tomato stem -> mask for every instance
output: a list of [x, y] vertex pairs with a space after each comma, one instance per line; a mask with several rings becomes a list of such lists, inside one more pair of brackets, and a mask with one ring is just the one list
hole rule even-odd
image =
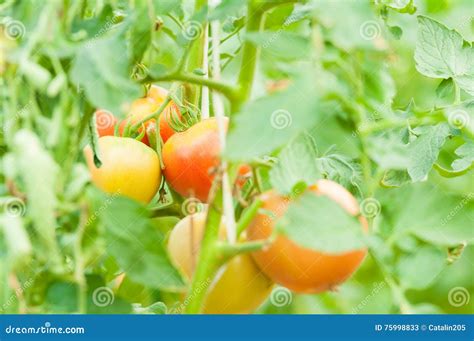
[[[257, 63], [259, 48], [252, 42], [246, 40], [243, 44], [242, 61], [238, 78], [239, 96], [237, 108], [250, 97], [252, 89], [254, 78]], [[260, 31], [264, 23], [264, 17], [265, 11], [249, 2], [247, 9], [246, 33], [256, 32]]]
[[[203, 23], [202, 34], [193, 41], [189, 49], [189, 57], [186, 63], [185, 71], [192, 72], [196, 69], [202, 69], [204, 60], [204, 53], [205, 49], [204, 46], [207, 42], [205, 30], [207, 30], [207, 24]], [[200, 105], [199, 104], [199, 100], [201, 93], [201, 87], [194, 85], [186, 88], [185, 98], [191, 103], [196, 106]], [[195, 3], [194, 12], [197, 13], [205, 9], [207, 10], [207, 0], [196, 0]]]
[[241, 236], [239, 235], [248, 227], [250, 223], [253, 219], [262, 205], [263, 205], [263, 201], [257, 198], [252, 203], [242, 214], [242, 215], [237, 224], [236, 231], [237, 229], [237, 236]]
[[217, 255], [216, 243], [218, 239], [222, 213], [223, 200], [221, 182], [221, 176], [216, 176], [211, 192], [211, 202], [208, 209], [208, 213], [206, 219], [204, 234], [197, 264], [190, 290], [186, 299], [188, 303], [185, 310], [188, 314], [196, 314], [201, 311], [203, 302], [207, 289], [220, 265]]
[[170, 81], [181, 81], [192, 84], [196, 84], [200, 85], [205, 86], [221, 93], [225, 96], [231, 101], [233, 101], [237, 99], [239, 95], [237, 89], [233, 86], [228, 84], [221, 81], [217, 81], [213, 79], [182, 72], [177, 72], [155, 77], [147, 77], [142, 81], [147, 82]]
[[219, 256], [224, 262], [239, 254], [247, 253], [261, 250], [271, 244], [271, 240], [255, 240], [257, 241], [252, 241], [235, 244], [231, 244], [226, 242], [219, 242], [216, 244], [217, 252]]

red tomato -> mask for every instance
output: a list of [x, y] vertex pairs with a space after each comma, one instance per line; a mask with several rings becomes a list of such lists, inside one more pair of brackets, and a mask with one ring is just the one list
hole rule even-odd
[[252, 175], [252, 169], [250, 165], [246, 164], [241, 164], [238, 170], [236, 181], [236, 185], [240, 188], [242, 188], [246, 182]]
[[113, 136], [114, 134], [115, 126], [117, 122], [117, 120], [115, 116], [110, 112], [102, 109], [100, 109], [95, 112], [95, 118], [96, 126], [99, 137], [106, 136]]
[[[357, 269], [366, 255], [366, 249], [356, 250], [339, 254], [330, 254], [302, 247], [280, 234], [268, 249], [254, 253], [253, 257], [263, 272], [274, 281], [296, 292], [307, 293], [317, 293], [334, 288], [349, 278]], [[261, 195], [263, 201], [262, 212], [257, 215], [251, 223], [247, 231], [247, 237], [251, 240], [268, 239], [272, 234], [275, 219], [269, 219], [268, 215], [264, 213], [270, 211], [277, 217], [282, 217], [288, 206], [289, 200], [272, 190]], [[355, 216], [359, 214], [359, 207], [357, 201], [345, 188], [334, 182], [327, 180], [320, 180], [308, 189], [319, 195], [323, 195], [336, 202], [350, 214]], [[367, 231], [367, 221], [361, 216], [361, 228]], [[318, 223], [317, 216], [314, 224]]]
[[[171, 187], [177, 192], [183, 196], [188, 197], [195, 197], [201, 201], [207, 201], [213, 178], [213, 171], [219, 163], [219, 156], [221, 149], [216, 118], [211, 118], [202, 121], [196, 124], [185, 131], [177, 133], [170, 137], [163, 147], [162, 156], [165, 167], [164, 172], [165, 177]], [[228, 123], [228, 119], [226, 117], [225, 122], [226, 128]]]

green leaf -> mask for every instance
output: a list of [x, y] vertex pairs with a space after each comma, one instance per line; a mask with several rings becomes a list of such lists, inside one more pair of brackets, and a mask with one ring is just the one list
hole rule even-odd
[[262, 48], [262, 52], [263, 54], [267, 53], [279, 59], [286, 60], [302, 59], [308, 56], [310, 51], [310, 41], [308, 38], [296, 33], [281, 30], [277, 31], [269, 31], [246, 33], [244, 39], [251, 42], [257, 46]]
[[401, 27], [397, 26], [388, 26], [389, 30], [392, 35], [396, 40], [400, 40], [403, 34], [403, 31]]
[[431, 246], [426, 246], [416, 250], [414, 253], [402, 256], [397, 264], [397, 273], [403, 287], [407, 288], [420, 290], [428, 287], [433, 284], [435, 280], [447, 264], [445, 253], [439, 249]]
[[446, 79], [451, 77], [455, 79], [459, 86], [469, 93], [474, 95], [474, 47], [469, 43], [463, 40], [462, 36], [457, 31], [448, 29], [446, 26], [430, 18], [423, 16], [418, 16], [419, 27], [418, 30], [418, 38], [415, 53], [416, 68], [423, 75], [434, 78], [442, 78]]
[[352, 160], [346, 156], [339, 154], [335, 153], [331, 153], [323, 156], [316, 159], [316, 161], [319, 171], [323, 174], [325, 178], [332, 180], [348, 188], [352, 186], [358, 187], [362, 179], [362, 174], [360, 165], [356, 163]]
[[132, 280], [147, 287], [161, 289], [169, 291], [179, 291], [184, 289], [184, 282], [180, 274], [173, 266], [166, 252], [163, 242], [164, 236], [149, 222], [149, 214], [145, 207], [134, 201], [123, 197], [114, 196], [102, 211], [101, 216], [106, 227], [106, 234], [107, 250]]
[[474, 235], [470, 214], [474, 207], [472, 195], [460, 196], [450, 194], [441, 188], [428, 183], [418, 183], [408, 186], [382, 191], [377, 194], [382, 206], [385, 219], [381, 223], [388, 224], [393, 220], [393, 233], [397, 235], [413, 234], [426, 242], [442, 246], [456, 246], [463, 243], [474, 243]]
[[56, 239], [56, 209], [58, 205], [57, 197], [55, 192], [59, 175], [59, 168], [51, 156], [43, 147], [35, 134], [27, 130], [21, 130], [15, 135], [14, 146], [14, 150], [18, 173], [25, 187], [26, 194], [28, 199], [28, 205], [22, 209], [26, 210], [27, 216], [32, 220], [35, 230], [43, 248], [44, 255], [54, 266], [58, 266], [61, 261], [59, 254], [59, 250]]
[[404, 143], [403, 143], [401, 134], [392, 132], [389, 132], [369, 138], [367, 142], [367, 149], [370, 156], [383, 170], [387, 170], [391, 169], [400, 170], [406, 169], [410, 161], [408, 153], [408, 146]]
[[278, 154], [278, 163], [270, 170], [270, 180], [273, 188], [276, 188], [281, 194], [290, 194], [298, 183], [303, 182], [309, 185], [314, 184], [317, 179], [321, 177], [315, 161], [317, 155], [313, 139], [308, 135], [304, 134], [293, 141]]
[[454, 160], [451, 166], [452, 166], [453, 170], [458, 171], [460, 171], [467, 168], [471, 166], [474, 161], [474, 142], [470, 141], [469, 141], [459, 147], [455, 150], [455, 154], [460, 157], [459, 158], [459, 159]]
[[414, 3], [414, 0], [386, 0], [382, 2], [390, 8], [400, 13], [407, 13], [412, 14], [416, 12], [416, 7]]
[[386, 172], [385, 173], [381, 181], [382, 184], [386, 187], [399, 187], [403, 185], [411, 182], [411, 178], [406, 170], [390, 170]]
[[47, 289], [45, 303], [46, 308], [49, 313], [59, 313], [64, 314], [69, 313], [73, 313], [77, 312], [78, 292], [78, 287], [76, 283], [68, 282], [53, 282]]
[[290, 204], [287, 211], [284, 216], [277, 220], [277, 231], [285, 235], [295, 242], [299, 245], [316, 250], [335, 254], [362, 248], [365, 246], [363, 233], [361, 225], [357, 218], [351, 215], [336, 203], [325, 196], [318, 196], [310, 192], [303, 194]]
[[79, 16], [75, 16], [71, 29], [72, 33], [76, 34], [83, 30], [87, 32], [88, 37], [97, 37], [104, 34], [114, 26], [118, 20], [114, 15], [112, 5], [106, 4], [98, 16], [95, 16], [89, 19], [84, 20]]
[[409, 165], [407, 171], [414, 182], [425, 179], [438, 157], [439, 152], [450, 132], [449, 125], [442, 123], [435, 126], [430, 126], [422, 131], [420, 136], [408, 146]]
[[151, 43], [153, 23], [150, 17], [149, 11], [148, 7], [145, 2], [139, 2], [136, 4], [140, 7], [136, 9], [135, 16], [133, 24], [130, 29], [130, 43], [129, 47], [131, 58], [132, 63], [139, 63], [142, 59], [145, 52]]
[[318, 93], [314, 86], [311, 72], [308, 72], [285, 91], [279, 92], [256, 100], [247, 104], [231, 123], [225, 155], [231, 159], [244, 161], [266, 154], [287, 143], [303, 131], [311, 128], [324, 113], [322, 105], [318, 101]]
[[454, 93], [454, 83], [452, 78], [447, 78], [449, 79], [443, 79], [440, 83], [436, 89], [436, 93], [439, 99], [440, 98], [444, 98], [449, 96], [452, 97]]
[[123, 51], [127, 51], [125, 40], [121, 35], [116, 34], [110, 37], [98, 39], [86, 43], [79, 49], [71, 69], [70, 74], [72, 82], [77, 86], [83, 88], [89, 100], [95, 107], [105, 109], [117, 114], [123, 112], [131, 101], [140, 96], [140, 87], [129, 79], [129, 67], [127, 55]]
[[0, 232], [3, 231], [3, 235], [8, 252], [9, 259], [8, 259], [13, 271], [22, 271], [30, 263], [32, 254], [32, 246], [27, 232], [24, 225], [21, 217], [14, 214], [10, 214], [0, 214]]

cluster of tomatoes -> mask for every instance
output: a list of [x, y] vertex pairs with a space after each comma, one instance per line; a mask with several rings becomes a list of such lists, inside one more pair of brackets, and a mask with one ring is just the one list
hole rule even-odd
[[[169, 96], [166, 89], [153, 85], [149, 90], [146, 97], [138, 99], [133, 103], [128, 117], [120, 123], [110, 113], [103, 111], [95, 112], [99, 136], [98, 143], [102, 165], [98, 169], [93, 160], [93, 153], [90, 147], [85, 147], [85, 155], [93, 183], [107, 193], [118, 193], [147, 204], [155, 195], [161, 184], [162, 172], [169, 186], [182, 197], [195, 197], [203, 202], [207, 201], [214, 175], [214, 169], [219, 165], [220, 145], [217, 123], [214, 118], [202, 120], [184, 131], [176, 133], [169, 124], [170, 116], [181, 117], [178, 106], [171, 101], [162, 113], [158, 123], [153, 119], [146, 122], [139, 128], [147, 131], [140, 140], [121, 136], [127, 124], [139, 122], [157, 110]], [[203, 309], [204, 313], [251, 313], [270, 295], [274, 282], [300, 293], [317, 293], [332, 289], [347, 279], [360, 265], [366, 254], [365, 249], [338, 254], [329, 254], [302, 247], [282, 235], [278, 235], [267, 248], [257, 252], [240, 254], [231, 259], [210, 283]], [[205, 225], [205, 211], [186, 216], [172, 230], [168, 239], [168, 250], [171, 258], [184, 275], [191, 279], [196, 264]], [[283, 215], [292, 200], [272, 190], [259, 195], [263, 205], [242, 236], [242, 240], [268, 240], [272, 237], [276, 218]], [[345, 188], [329, 180], [320, 180], [306, 190], [324, 196], [338, 204], [351, 215], [359, 217], [359, 206], [356, 200]], [[151, 148], [148, 136], [158, 127], [163, 143], [161, 152], [163, 168], [155, 149]], [[367, 221], [360, 216], [361, 229], [367, 230]], [[221, 224], [222, 238], [225, 239], [225, 226]], [[240, 171], [249, 172], [249, 166], [243, 166]], [[103, 121], [110, 123], [105, 128]]]

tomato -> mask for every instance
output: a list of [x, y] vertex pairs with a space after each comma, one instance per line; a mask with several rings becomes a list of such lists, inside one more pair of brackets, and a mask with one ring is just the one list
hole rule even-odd
[[161, 180], [161, 172], [159, 158], [155, 151], [142, 143], [131, 138], [127, 138], [108, 136], [98, 138], [99, 156], [102, 163], [102, 167], [98, 168], [94, 165], [92, 149], [88, 145], [84, 150], [85, 157], [90, 171], [93, 183], [98, 187], [104, 191], [111, 194], [115, 193], [129, 197], [141, 202], [147, 203], [153, 198], [159, 187]]
[[[203, 305], [203, 312], [209, 314], [243, 314], [250, 313], [261, 305], [271, 292], [273, 284], [258, 268], [249, 254], [243, 254], [235, 257], [230, 260], [211, 283]], [[192, 276], [199, 252], [200, 244], [203, 236], [205, 224], [205, 213], [202, 212], [185, 217], [175, 226], [170, 235], [168, 243], [168, 249], [172, 260], [184, 273], [188, 278]], [[222, 239], [225, 238], [225, 228], [222, 224], [220, 232]]]
[[[168, 123], [175, 117], [179, 119], [181, 116], [179, 108], [175, 102], [171, 101], [163, 112], [160, 116], [159, 120], [160, 130], [160, 136], [165, 143], [175, 132]], [[152, 85], [149, 90], [147, 96], [153, 100], [160, 105], [163, 103], [168, 95], [168, 91], [165, 89], [156, 85]]]
[[100, 109], [95, 112], [95, 118], [96, 126], [99, 137], [106, 136], [114, 136], [115, 126], [117, 122], [117, 119], [110, 111]]
[[[133, 125], [149, 115], [157, 111], [165, 100], [168, 94], [167, 90], [158, 86], [152, 85], [149, 90], [146, 97], [135, 100], [132, 104], [127, 119], [122, 121], [119, 128], [120, 134], [125, 130], [125, 126], [129, 123]], [[175, 132], [168, 123], [175, 114], [179, 119], [181, 116], [179, 108], [172, 100], [161, 114], [159, 119], [160, 133], [163, 142], [166, 142]], [[155, 119], [151, 119], [143, 123], [147, 132], [155, 129]], [[146, 133], [140, 141], [148, 145], [149, 145], [149, 140]], [[137, 130], [140, 134], [143, 128], [141, 127]]]
[[[309, 293], [317, 293], [334, 288], [352, 275], [362, 262], [366, 254], [366, 249], [356, 250], [339, 254], [330, 254], [302, 247], [280, 234], [268, 249], [253, 253], [254, 259], [264, 273], [270, 278], [276, 282], [296, 292]], [[269, 191], [261, 195], [263, 203], [262, 212], [256, 216], [247, 229], [247, 237], [251, 240], [265, 239], [271, 236], [274, 223], [263, 211], [270, 211], [277, 217], [282, 216], [288, 207], [289, 200], [273, 191]], [[318, 195], [326, 196], [337, 203], [349, 213], [355, 216], [359, 214], [359, 207], [356, 200], [345, 188], [334, 182], [327, 180], [320, 180], [309, 189]], [[361, 216], [360, 221], [363, 229], [367, 231], [367, 221]], [[318, 221], [315, 216], [315, 225]]]
[[[120, 135], [123, 135], [125, 128], [128, 124], [132, 125], [138, 122], [147, 116], [158, 110], [159, 106], [153, 99], [147, 98], [141, 98], [136, 100], [132, 103], [128, 117], [121, 122], [119, 128]], [[150, 129], [154, 129], [155, 121], [154, 119], [145, 122], [144, 125], [146, 130]], [[147, 134], [145, 133], [141, 140], [142, 143], [149, 145], [149, 140]], [[143, 127], [139, 127], [138, 132], [141, 134]]]
[[248, 179], [251, 178], [252, 174], [252, 169], [250, 165], [246, 164], [243, 164], [239, 166], [237, 173], [236, 182], [235, 180], [236, 184], [239, 188], [242, 188]]
[[[204, 202], [207, 200], [214, 176], [213, 172], [219, 163], [219, 155], [221, 150], [216, 118], [211, 118], [202, 121], [196, 124], [185, 131], [176, 133], [164, 144], [162, 154], [164, 165], [164, 175], [170, 186], [177, 192], [183, 196], [188, 197], [194, 197]], [[229, 122], [226, 117], [225, 121], [226, 127]]]

